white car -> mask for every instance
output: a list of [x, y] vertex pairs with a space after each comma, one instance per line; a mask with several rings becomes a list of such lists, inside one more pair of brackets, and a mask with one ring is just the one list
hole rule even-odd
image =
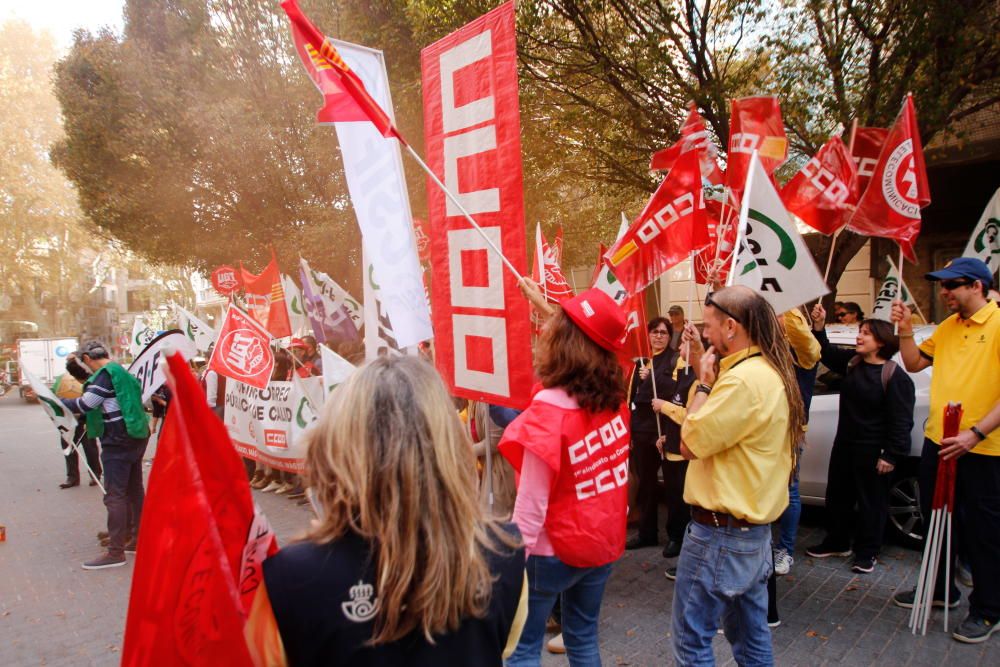
[[[924, 429], [929, 410], [929, 391], [931, 367], [910, 375], [915, 385], [914, 425], [911, 435], [911, 447], [909, 457], [899, 463], [892, 475], [888, 528], [894, 533], [897, 540], [913, 547], [922, 539], [923, 521], [919, 506], [919, 491], [917, 482], [918, 466], [924, 439]], [[803, 504], [824, 505], [830, 457], [836, 431], [839, 411], [839, 383], [824, 383], [822, 379], [827, 369], [821, 364], [810, 411], [806, 445], [800, 460], [799, 490]], [[832, 344], [854, 348], [858, 326], [835, 325], [827, 327], [827, 336]], [[931, 335], [936, 325], [914, 326], [915, 340], [918, 344]], [[897, 353], [893, 360], [903, 368], [902, 361]]]

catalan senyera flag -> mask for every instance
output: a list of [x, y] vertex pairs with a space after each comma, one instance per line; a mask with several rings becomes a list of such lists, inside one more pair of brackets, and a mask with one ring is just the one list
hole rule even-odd
[[700, 170], [697, 152], [689, 151], [680, 155], [665, 179], [623, 237], [619, 239], [605, 255], [605, 262], [630, 295], [639, 292], [672, 267], [708, 245], [709, 240]]
[[272, 248], [272, 257], [267, 266], [258, 276], [248, 272], [240, 262], [243, 283], [249, 314], [269, 331], [274, 338], [290, 336], [292, 332], [276, 257]]
[[898, 243], [906, 258], [913, 262], [917, 262], [913, 246], [920, 231], [921, 221], [921, 209], [930, 203], [930, 193], [915, 109], [911, 94], [907, 96], [883, 146], [871, 180], [848, 223], [848, 229], [862, 235], [892, 238]]
[[820, 149], [780, 191], [781, 198], [788, 212], [819, 232], [829, 235], [839, 230], [846, 222], [847, 216], [858, 201], [857, 172], [854, 161], [840, 138], [832, 136]]
[[308, 74], [324, 97], [324, 106], [317, 112], [317, 122], [323, 124], [339, 122], [371, 121], [384, 137], [396, 137], [401, 143], [406, 143], [386, 113], [372, 98], [362, 82], [343, 60], [332, 44], [304, 14], [295, 0], [286, 0], [280, 4], [289, 17], [295, 47]]
[[705, 180], [712, 184], [718, 185], [723, 184], [724, 178], [716, 160], [717, 149], [713, 145], [704, 120], [693, 102], [689, 106], [689, 114], [680, 129], [680, 139], [672, 145], [653, 154], [650, 165], [650, 170], [660, 170], [669, 171], [681, 154], [690, 150], [698, 150], [702, 175]]

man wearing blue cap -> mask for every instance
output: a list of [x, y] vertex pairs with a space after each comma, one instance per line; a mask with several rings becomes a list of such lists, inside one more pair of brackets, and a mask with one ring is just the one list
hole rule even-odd
[[[900, 352], [907, 370], [914, 373], [934, 364], [930, 390], [930, 408], [920, 466], [919, 481], [923, 516], [929, 518], [938, 462], [957, 457], [956, 494], [958, 540], [972, 571], [974, 587], [970, 596], [970, 613], [953, 632], [954, 639], [968, 643], [984, 642], [1000, 625], [1000, 508], [1000, 336], [1000, 307], [986, 296], [992, 284], [992, 271], [980, 259], [961, 257], [950, 262], [945, 268], [925, 275], [926, 279], [938, 282], [940, 298], [952, 313], [919, 347], [915, 344], [909, 310], [899, 299], [893, 302], [892, 319], [899, 324]], [[943, 438], [943, 410], [949, 402], [960, 402], [965, 410], [957, 437]], [[958, 607], [959, 593], [953, 581], [945, 581], [943, 559], [936, 578], [933, 606], [944, 606], [945, 586], [949, 587], [949, 606]], [[913, 608], [914, 590], [896, 594], [894, 601], [898, 606]]]

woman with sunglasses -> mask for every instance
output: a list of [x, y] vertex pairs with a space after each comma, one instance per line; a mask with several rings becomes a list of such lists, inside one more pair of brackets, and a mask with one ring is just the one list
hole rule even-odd
[[896, 465], [909, 453], [915, 397], [913, 382], [904, 370], [890, 360], [900, 346], [892, 324], [883, 320], [867, 319], [860, 324], [854, 351], [845, 350], [830, 344], [825, 331], [826, 310], [818, 302], [812, 311], [814, 335], [820, 343], [822, 363], [845, 378], [841, 387], [837, 430], [829, 464], [826, 498], [828, 521], [827, 534], [821, 543], [808, 548], [805, 553], [814, 558], [847, 557], [854, 553], [852, 571], [868, 574], [874, 570], [881, 545], [888, 509], [890, 476]]

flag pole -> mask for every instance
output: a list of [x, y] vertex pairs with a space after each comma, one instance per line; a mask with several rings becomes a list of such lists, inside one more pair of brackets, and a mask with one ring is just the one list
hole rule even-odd
[[81, 450], [81, 445], [82, 441], [86, 436], [86, 432], [84, 431], [80, 438], [73, 443], [63, 451], [64, 456], [69, 456], [71, 450], [75, 450], [78, 456], [78, 459], [82, 461], [91, 477], [96, 483], [96, 484], [101, 490], [102, 494], [106, 495], [106, 490], [99, 478], [90, 466], [86, 456], [85, 452]]
[[[648, 332], [647, 330], [646, 339], [646, 346], [649, 353], [649, 364], [650, 378], [654, 400], [658, 399], [656, 384], [654, 359]], [[642, 318], [646, 323], [648, 328], [648, 323], [645, 294], [639, 299], [642, 312]], [[659, 412], [654, 409], [654, 416], [657, 428], [658, 441], [662, 435], [659, 416]], [[661, 460], [666, 457], [660, 452]], [[643, 335], [640, 330], [639, 335]]]
[[[689, 255], [690, 267], [690, 277], [691, 281], [689, 285], [687, 309], [685, 321], [688, 321], [687, 318], [693, 318], [693, 307], [694, 295], [697, 288], [694, 264], [695, 260], [695, 252], [692, 251]], [[685, 357], [687, 366], [684, 372], [687, 374], [691, 372], [691, 344], [689, 340], [685, 345]]]
[[823, 278], [825, 284], [827, 283], [832, 264], [832, 260], [834, 255], [835, 245], [838, 237], [842, 229], [837, 229], [834, 233], [831, 240], [831, 245], [828, 254], [826, 266]]
[[509, 260], [489, 237], [459, 201], [455, 195], [451, 192], [410, 145], [404, 141], [400, 141], [411, 156], [426, 173], [430, 176], [433, 181], [461, 212], [463, 216], [482, 237], [494, 252], [498, 255], [505, 265], [519, 281], [523, 279], [521, 275]]
[[[904, 254], [902, 245], [900, 243], [899, 248], [899, 263], [898, 268], [900, 285], [899, 290], [899, 295], [901, 298], [902, 287], [901, 287], [904, 281], [903, 274], [903, 270]], [[894, 323], [894, 335], [898, 336], [899, 330], [899, 323], [898, 321]]]
[[753, 183], [755, 163], [759, 160], [758, 155], [754, 149], [751, 159], [747, 175], [739, 217], [737, 221], [737, 233], [735, 245], [732, 252], [732, 260], [726, 283], [727, 287], [733, 285], [735, 278], [735, 271], [743, 240], [744, 228], [744, 223], [747, 218], [749, 210], [749, 197], [747, 196], [751, 189]]

